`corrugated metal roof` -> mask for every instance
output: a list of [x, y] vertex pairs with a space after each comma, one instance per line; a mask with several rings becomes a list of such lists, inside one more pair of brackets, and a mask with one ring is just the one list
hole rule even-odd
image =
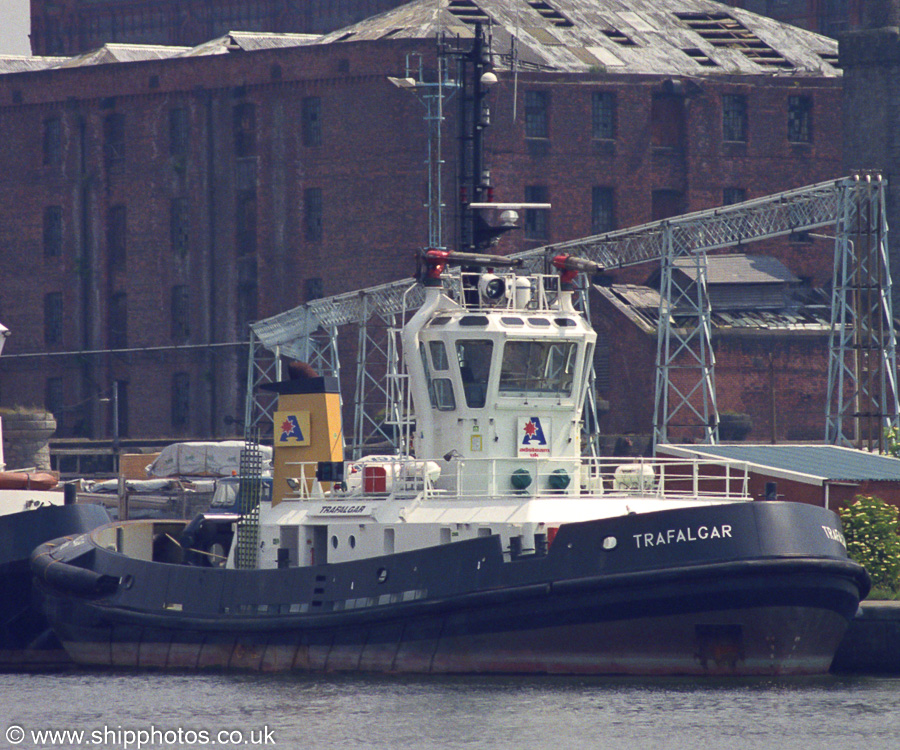
[[[774, 257], [742, 254], [726, 254], [707, 257], [707, 283], [711, 285], [716, 284], [740, 284], [799, 283], [800, 279], [791, 272], [781, 261]], [[690, 278], [696, 280], [696, 266], [693, 258], [677, 258], [673, 264]]]
[[[824, 333], [831, 331], [830, 308], [827, 298], [822, 290], [811, 290], [805, 302], [795, 301], [793, 306], [777, 309], [713, 309], [711, 313], [711, 325], [714, 330], [750, 331], [759, 330], [808, 332]], [[649, 330], [657, 328], [659, 320], [659, 292], [651, 287], [625, 284], [614, 284], [608, 287], [595, 287], [599, 293]], [[682, 325], [682, 320], [675, 314], [675, 326]]]
[[726, 445], [675, 445], [676, 449], [702, 455], [743, 461], [751, 464], [814, 477], [827, 481], [861, 482], [866, 481], [900, 481], [900, 459], [839, 446], [806, 444], [800, 445], [730, 444]]
[[599, 71], [680, 75], [743, 74], [838, 76], [837, 41], [770, 18], [707, 0], [418, 0], [321, 37], [321, 43], [385, 39], [433, 37], [441, 33], [471, 37], [475, 22], [490, 23], [496, 54], [509, 60], [513, 38], [518, 39], [517, 49], [520, 68], [532, 66], [570, 72]]

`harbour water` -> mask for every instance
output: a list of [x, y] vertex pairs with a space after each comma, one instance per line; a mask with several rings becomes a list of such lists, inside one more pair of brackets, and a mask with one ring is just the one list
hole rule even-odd
[[900, 733], [900, 679], [863, 676], [804, 679], [730, 680], [470, 677], [460, 678], [137, 673], [72, 671], [60, 674], [0, 675], [0, 748], [103, 748], [107, 750], [179, 750], [186, 748], [264, 747], [297, 750], [328, 748], [407, 749], [442, 748], [589, 749], [686, 750], [727, 748], [731, 750], [816, 750], [820, 748], [895, 747]]

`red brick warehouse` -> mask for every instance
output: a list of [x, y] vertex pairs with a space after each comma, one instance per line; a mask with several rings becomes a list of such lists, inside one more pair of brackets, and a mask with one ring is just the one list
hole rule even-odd
[[[239, 429], [224, 419], [243, 415], [247, 323], [315, 298], [410, 275], [413, 251], [427, 241], [426, 130], [421, 102], [387, 82], [421, 56], [425, 77], [433, 76], [436, 35], [443, 34], [468, 45], [476, 21], [491, 27], [497, 84], [490, 93], [492, 123], [485, 140], [495, 199], [550, 201], [553, 211], [524, 215], [524, 229], [501, 240], [500, 252], [512, 252], [815, 182], [841, 174], [840, 74], [834, 41], [736, 9], [710, 12], [685, 2], [635, 3], [628, 13], [599, 0], [559, 0], [548, 10], [527, 2], [454, 0], [437, 15], [432, 0], [423, 0], [321, 37], [263, 33], [232, 34], [191, 49], [109, 45], [77, 58], [5, 61], [0, 82], [0, 233], [7, 251], [0, 262], [9, 282], [0, 299], [0, 318], [14, 333], [2, 360], [2, 404], [43, 403], [59, 415], [62, 435], [110, 436], [109, 407], [99, 400], [117, 381], [123, 398], [119, 432], [137, 437], [218, 437]], [[802, 245], [785, 248], [791, 271], [818, 283], [830, 273], [829, 256]], [[456, 107], [450, 106], [445, 125], [445, 196], [456, 195]], [[447, 206], [445, 241], [456, 241], [456, 211]], [[737, 23], [741, 40], [722, 44], [720, 30]]]

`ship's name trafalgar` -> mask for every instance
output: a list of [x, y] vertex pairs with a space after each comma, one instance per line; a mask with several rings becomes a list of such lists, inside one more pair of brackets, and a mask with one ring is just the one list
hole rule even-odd
[[658, 532], [647, 532], [633, 535], [637, 548], [646, 548], [686, 542], [693, 542], [711, 539], [732, 538], [732, 525], [722, 525], [691, 527], [680, 529], [670, 529]]
[[355, 515], [364, 514], [366, 511], [366, 505], [326, 505], [321, 508], [320, 513], [327, 515], [333, 514], [344, 515]]

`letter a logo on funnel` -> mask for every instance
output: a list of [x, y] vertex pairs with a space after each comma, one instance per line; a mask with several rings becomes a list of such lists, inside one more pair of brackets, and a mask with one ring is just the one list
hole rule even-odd
[[295, 415], [287, 415], [282, 424], [282, 433], [279, 441], [287, 441], [292, 439], [300, 441], [304, 441], [305, 439], [301, 428], [297, 418]]
[[524, 423], [523, 430], [524, 434], [522, 442], [522, 445], [531, 446], [537, 445], [544, 446], [547, 444], [541, 424], [540, 418], [533, 417]]

